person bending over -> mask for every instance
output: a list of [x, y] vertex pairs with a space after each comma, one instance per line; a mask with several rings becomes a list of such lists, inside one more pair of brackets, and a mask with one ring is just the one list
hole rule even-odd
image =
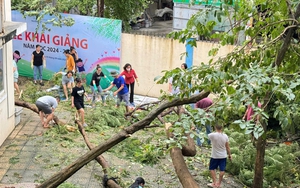
[[[44, 96], [39, 98], [38, 98], [36, 102], [36, 105], [38, 109], [42, 124], [44, 128], [49, 128], [49, 125], [48, 125], [51, 120], [53, 120], [54, 115], [54, 111], [57, 107], [60, 100], [60, 98], [59, 97], [55, 97], [55, 98], [51, 96]], [[46, 117], [46, 119], [44, 122], [44, 118]]]

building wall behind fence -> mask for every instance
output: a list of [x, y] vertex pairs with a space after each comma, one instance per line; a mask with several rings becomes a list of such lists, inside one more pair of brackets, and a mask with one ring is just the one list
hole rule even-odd
[[[168, 84], [159, 85], [154, 83], [154, 78], [160, 75], [163, 75], [162, 70], [170, 70], [180, 66], [183, 63], [185, 63], [185, 57], [181, 58], [182, 53], [186, 52], [186, 48], [185, 44], [180, 44], [177, 40], [173, 40], [168, 38], [122, 33], [121, 54], [121, 69], [126, 63], [130, 63], [137, 74], [140, 85], [135, 87], [135, 94], [153, 97], [160, 97], [160, 90], [168, 91]], [[217, 43], [198, 41], [197, 44], [197, 48], [194, 49], [193, 61], [193, 65], [199, 65], [203, 62], [208, 62], [210, 58], [208, 55], [209, 50], [214, 47], [217, 47]], [[216, 58], [224, 56], [233, 50], [233, 46], [226, 46], [221, 48]]]

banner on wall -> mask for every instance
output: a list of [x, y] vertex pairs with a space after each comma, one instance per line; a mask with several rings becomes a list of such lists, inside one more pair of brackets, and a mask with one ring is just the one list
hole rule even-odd
[[[61, 27], [56, 27], [51, 24], [46, 24], [50, 31], [34, 33], [37, 26], [37, 22], [35, 17], [27, 17], [26, 20], [19, 11], [12, 11], [12, 20], [18, 22], [27, 22], [27, 31], [15, 37], [13, 41], [13, 50], [19, 50], [22, 58], [18, 63], [18, 68], [20, 76], [33, 77], [33, 71], [30, 66], [31, 57], [36, 45], [39, 44], [46, 58], [46, 68], [43, 72], [43, 79], [48, 80], [52, 78], [53, 74], [64, 69], [66, 62], [66, 58], [62, 51], [71, 47], [69, 46], [75, 46], [78, 56], [82, 61], [77, 64], [86, 75], [88, 81], [90, 79], [98, 63], [102, 68], [103, 73], [108, 77], [107, 85], [112, 78], [108, 75], [111, 70], [120, 70], [120, 57], [121, 35], [121, 20], [115, 20], [103, 18], [85, 16], [66, 14], [60, 14], [64, 17], [71, 17], [75, 20], [75, 24], [70, 27], [65, 26]], [[51, 19], [50, 14], [43, 19], [47, 20]], [[101, 81], [101, 86], [103, 85], [102, 80]]]

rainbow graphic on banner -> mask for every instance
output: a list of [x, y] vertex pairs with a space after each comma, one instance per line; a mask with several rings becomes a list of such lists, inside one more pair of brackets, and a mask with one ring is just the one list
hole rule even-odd
[[99, 65], [103, 68], [105, 68], [110, 71], [111, 70], [115, 70], [119, 71], [120, 58], [118, 57], [106, 57], [104, 58], [98, 59], [98, 61], [97, 61], [92, 64], [91, 65], [87, 72], [93, 72], [96, 68], [97, 65]]

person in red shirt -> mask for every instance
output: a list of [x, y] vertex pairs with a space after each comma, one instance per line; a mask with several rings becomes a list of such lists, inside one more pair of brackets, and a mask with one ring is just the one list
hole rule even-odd
[[138, 78], [134, 70], [133, 70], [131, 65], [127, 63], [123, 68], [125, 70], [119, 75], [121, 76], [125, 76], [125, 85], [126, 83], [128, 90], [130, 85], [130, 100], [129, 100], [132, 106], [135, 106], [134, 101], [134, 88], [135, 80], [139, 86], [139, 84], [138, 79], [136, 78]]

